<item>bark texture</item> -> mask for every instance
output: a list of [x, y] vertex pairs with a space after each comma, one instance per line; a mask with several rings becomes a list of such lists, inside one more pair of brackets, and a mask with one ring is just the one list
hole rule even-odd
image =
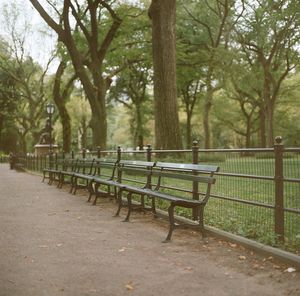
[[176, 48], [175, 44], [176, 38], [175, 32], [176, 10], [176, 0], [153, 0], [149, 9], [149, 15], [152, 21], [152, 33], [153, 55], [154, 79], [154, 97], [155, 133], [155, 147], [158, 149], [182, 149], [182, 142], [179, 123], [176, 84]]

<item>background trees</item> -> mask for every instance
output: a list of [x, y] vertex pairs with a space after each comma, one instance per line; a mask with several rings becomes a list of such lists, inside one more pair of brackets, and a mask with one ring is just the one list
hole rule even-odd
[[[198, 139], [202, 147], [272, 146], [274, 135], [279, 133], [292, 145], [298, 145], [299, 131], [297, 120], [299, 113], [299, 62], [300, 18], [297, 0], [275, 1], [262, 0], [164, 1], [86, 1], [84, 6], [77, 1], [66, 0], [42, 2], [31, 0], [32, 4], [52, 31], [56, 33], [57, 44], [56, 55], [46, 62], [34, 60], [26, 46], [29, 29], [25, 33], [17, 26], [12, 26], [18, 21], [6, 20], [11, 38], [2, 38], [0, 54], [0, 149], [8, 150], [3, 141], [10, 135], [14, 146], [24, 151], [31, 151], [39, 136], [39, 132], [46, 116], [44, 111], [46, 103], [51, 99], [56, 105], [55, 126], [54, 135], [65, 151], [85, 146], [95, 149], [97, 145], [102, 148], [125, 144], [129, 146], [141, 148], [148, 143], [155, 143], [156, 148], [177, 149], [182, 147], [183, 139], [186, 147], [190, 147], [193, 140]], [[16, 19], [20, 14], [17, 9], [10, 16]]]

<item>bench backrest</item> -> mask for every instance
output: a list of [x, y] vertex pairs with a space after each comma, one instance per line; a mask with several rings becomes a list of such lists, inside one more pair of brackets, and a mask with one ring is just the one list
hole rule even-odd
[[88, 174], [92, 174], [93, 167], [95, 160], [93, 159], [87, 159], [81, 158], [83, 159], [79, 159], [76, 166], [76, 172], [79, 173]]
[[[124, 183], [123, 182], [125, 181], [143, 184], [143, 185], [148, 188], [150, 187], [151, 179], [151, 175], [152, 169], [156, 163], [152, 162], [144, 161], [121, 160], [118, 164], [118, 182]], [[128, 177], [130, 174], [131, 177], [133, 175], [137, 178], [133, 179]], [[146, 177], [146, 180], [143, 178]]]
[[[157, 177], [157, 181], [155, 185], [155, 190], [160, 190], [165, 186], [162, 186], [162, 180], [168, 180], [172, 182], [170, 183], [176, 184], [180, 180], [193, 182], [194, 184], [203, 183], [205, 190], [200, 195], [204, 195], [203, 201], [206, 203], [210, 195], [211, 185], [215, 183], [214, 174], [219, 171], [219, 167], [212, 165], [192, 164], [174, 163], [160, 162], [156, 162], [155, 166], [152, 171], [152, 175]], [[198, 199], [199, 199], [200, 194], [197, 190], [196, 194]], [[167, 187], [167, 189], [171, 189], [171, 187]]]
[[94, 170], [92, 174], [96, 176], [103, 177], [113, 180], [116, 178], [116, 172], [118, 161], [115, 159], [102, 159], [98, 158], [100, 159], [95, 159], [95, 162], [93, 166], [93, 170]]
[[67, 158], [68, 159], [64, 159], [63, 163], [63, 167], [62, 170], [65, 171], [75, 171], [78, 163], [79, 159]]

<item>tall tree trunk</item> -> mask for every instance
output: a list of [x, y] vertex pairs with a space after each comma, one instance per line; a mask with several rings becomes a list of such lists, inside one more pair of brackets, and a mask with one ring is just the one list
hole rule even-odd
[[96, 147], [100, 146], [102, 149], [106, 149], [107, 133], [107, 124], [106, 109], [105, 98], [107, 89], [105, 86], [104, 80], [102, 77], [98, 77], [98, 82], [95, 86], [91, 83], [89, 78], [84, 68], [81, 58], [74, 45], [72, 46], [74, 40], [67, 40], [71, 43], [65, 42], [65, 43], [71, 53], [70, 55], [77, 75], [82, 83], [84, 90], [86, 94], [91, 107], [92, 116], [90, 124], [92, 130], [93, 136], [93, 146]]
[[266, 127], [267, 132], [266, 134], [267, 146], [269, 147], [273, 147], [274, 141], [274, 131], [273, 133], [274, 125], [274, 105], [273, 103], [269, 98], [266, 110], [266, 117], [265, 115]]
[[249, 116], [248, 118], [247, 116], [246, 129], [246, 133], [245, 148], [250, 148], [251, 142], [251, 116]]
[[204, 145], [205, 149], [207, 149], [211, 148], [211, 138], [210, 119], [210, 113], [212, 105], [213, 99], [213, 90], [211, 78], [211, 74], [209, 72], [206, 81], [206, 93], [203, 111], [203, 117], [204, 137]]
[[263, 106], [261, 106], [259, 112], [259, 128], [260, 146], [263, 148], [267, 147], [266, 146], [266, 135], [265, 116], [265, 112]]
[[188, 110], [187, 112], [186, 129], [186, 148], [188, 148], [192, 146], [192, 136], [191, 132], [192, 134], [191, 123], [192, 115]]
[[63, 90], [63, 95], [61, 95], [61, 86], [62, 78], [66, 65], [64, 62], [61, 62], [58, 67], [55, 76], [55, 80], [53, 90], [53, 99], [58, 109], [59, 115], [61, 120], [63, 137], [63, 151], [67, 153], [70, 153], [71, 149], [71, 121], [70, 116], [67, 110], [66, 105], [67, 100], [66, 96], [69, 96], [69, 88], [71, 88], [73, 79], [70, 80], [65, 87], [64, 92]]
[[142, 150], [144, 146], [143, 139], [144, 139], [143, 134], [143, 118], [141, 110], [141, 100], [139, 99], [137, 99], [136, 112], [136, 121], [137, 119], [136, 128], [136, 143], [140, 150]]
[[0, 113], [0, 150], [3, 150], [4, 146], [2, 142], [2, 133], [4, 122], [3, 115], [2, 117]]
[[152, 0], [149, 10], [149, 15], [152, 21], [152, 34], [153, 56], [154, 78], [154, 98], [155, 134], [155, 147], [158, 149], [182, 149], [182, 142], [179, 123], [176, 86], [176, 51], [175, 44], [176, 40], [175, 33], [176, 9], [176, 0]]

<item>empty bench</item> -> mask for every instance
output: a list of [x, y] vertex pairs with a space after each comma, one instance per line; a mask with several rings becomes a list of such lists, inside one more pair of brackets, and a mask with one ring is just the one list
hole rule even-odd
[[[197, 225], [189, 225], [196, 227], [205, 237], [204, 226], [204, 208], [207, 203], [210, 196], [211, 187], [215, 182], [214, 174], [219, 170], [219, 166], [173, 163], [156, 162], [152, 167], [148, 167], [148, 169], [131, 168], [132, 171], [136, 171], [145, 175], [147, 179], [145, 186], [141, 187], [125, 184], [120, 179], [119, 181], [122, 185], [119, 186], [121, 193], [126, 192], [125, 198], [127, 199], [128, 211], [125, 221], [129, 221], [130, 215], [133, 208], [132, 200], [132, 196], [135, 195], [141, 196], [142, 200], [146, 197], [152, 199], [152, 206], [151, 210], [155, 213], [155, 200], [162, 200], [168, 203], [169, 231], [165, 241], [166, 242], [170, 241], [175, 228], [185, 227], [187, 225], [181, 224], [175, 224], [174, 212], [176, 207], [190, 208], [197, 216]], [[186, 195], [188, 193], [173, 185], [183, 181], [198, 185], [202, 187], [202, 191], [197, 190], [196, 200]], [[117, 214], [118, 214], [123, 203], [121, 194], [118, 195], [119, 206]], [[123, 165], [123, 170], [127, 166]], [[168, 183], [173, 186], [167, 185]]]

